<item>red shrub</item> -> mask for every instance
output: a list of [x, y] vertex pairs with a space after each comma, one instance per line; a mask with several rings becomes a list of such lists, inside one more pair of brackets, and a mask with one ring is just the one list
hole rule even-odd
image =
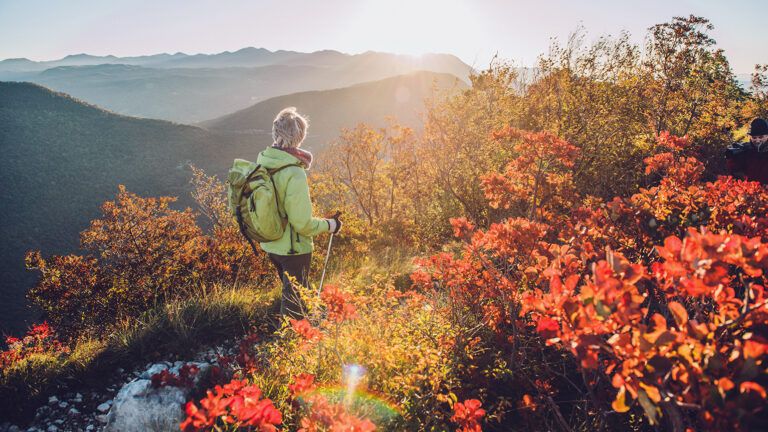
[[[425, 290], [442, 288], [485, 321], [498, 337], [489, 343], [514, 355], [523, 343], [531, 351], [528, 334], [539, 335], [545, 346], [539, 349], [543, 356], [547, 345], [570, 352], [580, 369], [580, 392], [601, 420], [608, 405], [616, 412], [640, 410], [651, 425], [665, 421], [676, 431], [691, 426], [714, 430], [746, 428], [765, 408], [768, 303], [764, 292], [768, 267], [768, 190], [759, 184], [722, 177], [713, 182], [701, 182], [703, 165], [690, 154], [687, 140], [663, 134], [658, 139], [659, 153], [647, 159], [649, 173], [661, 174], [657, 185], [642, 190], [630, 198], [617, 198], [607, 204], [587, 198], [582, 206], [541, 212], [550, 225], [523, 219], [508, 219], [476, 233], [466, 223], [454, 222], [457, 236], [468, 240], [459, 258], [444, 253], [416, 261], [421, 266], [412, 276], [413, 283]], [[536, 384], [539, 380], [562, 376], [558, 365], [539, 363], [517, 370], [526, 387], [537, 389], [543, 406], [563, 419], [549, 392]], [[514, 189], [522, 174], [508, 171], [493, 177], [491, 204], [500, 207], [532, 192], [531, 186]], [[533, 396], [524, 394], [524, 406], [535, 407]], [[607, 388], [598, 383], [608, 381], [613, 385]]]
[[5, 351], [0, 351], [0, 372], [25, 359], [34, 354], [43, 354], [57, 356], [61, 356], [70, 352], [69, 348], [56, 339], [54, 331], [46, 321], [41, 324], [33, 324], [22, 339], [10, 336], [6, 337], [6, 343], [8, 347]]
[[265, 432], [272, 432], [277, 431], [276, 425], [282, 424], [282, 416], [269, 399], [261, 399], [262, 392], [256, 385], [249, 385], [244, 381], [234, 380], [223, 386], [217, 385], [212, 391], [208, 391], [206, 397], [199, 402], [199, 406], [193, 402], [188, 402], [185, 409], [187, 417], [180, 426], [184, 432], [209, 430], [216, 425], [225, 424], [237, 427], [251, 427], [258, 431]]
[[450, 420], [459, 426], [458, 432], [481, 432], [480, 419], [485, 415], [485, 411], [481, 408], [481, 401], [474, 399], [469, 399], [463, 402], [456, 402], [453, 407], [453, 415]]

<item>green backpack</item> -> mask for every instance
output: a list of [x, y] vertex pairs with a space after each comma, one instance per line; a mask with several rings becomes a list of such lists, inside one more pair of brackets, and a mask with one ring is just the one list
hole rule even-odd
[[263, 242], [275, 241], [282, 237], [288, 223], [287, 216], [280, 213], [279, 198], [272, 176], [278, 171], [291, 166], [301, 166], [297, 164], [290, 164], [274, 169], [268, 169], [260, 165], [241, 159], [235, 159], [233, 166], [229, 171], [227, 182], [227, 189], [228, 207], [232, 215], [236, 217], [240, 230], [256, 253], [254, 241]]

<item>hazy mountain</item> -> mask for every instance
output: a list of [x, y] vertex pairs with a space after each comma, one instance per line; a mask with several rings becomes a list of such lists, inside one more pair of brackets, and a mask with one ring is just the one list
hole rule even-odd
[[321, 66], [338, 66], [348, 61], [363, 58], [377, 57], [389, 61], [396, 61], [402, 63], [418, 63], [417, 69], [432, 70], [432, 64], [443, 63], [443, 67], [454, 68], [444, 71], [466, 79], [469, 67], [455, 56], [446, 54], [427, 54], [423, 56], [409, 56], [375, 52], [371, 51], [356, 55], [351, 55], [332, 50], [325, 50], [308, 53], [282, 50], [272, 51], [263, 48], [247, 47], [233, 52], [228, 51], [214, 54], [203, 54], [167, 53], [134, 57], [96, 56], [82, 53], [67, 56], [61, 59], [49, 61], [32, 61], [28, 59], [9, 59], [0, 61], [0, 75], [4, 72], [33, 72], [63, 66], [91, 66], [105, 64], [121, 64], [165, 68], [177, 68], [182, 67], [195, 68], [252, 67], [281, 64]]
[[0, 62], [0, 79], [34, 82], [122, 114], [143, 117], [163, 119], [186, 123], [201, 121], [233, 112], [274, 96], [304, 91], [332, 89], [422, 70], [452, 74], [466, 81], [471, 68], [453, 55], [433, 54], [417, 57], [371, 52], [355, 55], [350, 55], [332, 51], [301, 53], [290, 51], [272, 51], [256, 48], [245, 48], [238, 51], [210, 55], [162, 54], [151, 56], [120, 58], [112, 56], [99, 57], [82, 54], [70, 56], [51, 62], [34, 62], [24, 59], [7, 60]]
[[386, 116], [396, 113], [399, 121], [410, 126], [419, 125], [419, 113], [423, 112], [425, 98], [431, 95], [433, 86], [439, 89], [463, 89], [468, 87], [463, 81], [452, 75], [429, 72], [419, 72], [332, 90], [302, 92], [272, 98], [258, 103], [250, 107], [222, 117], [200, 123], [203, 127], [214, 130], [243, 133], [247, 133], [268, 138], [271, 133], [271, 125], [275, 115], [279, 110], [287, 106], [295, 106], [310, 119], [308, 147], [318, 149], [329, 141], [337, 137], [341, 128], [353, 126], [357, 122], [364, 122], [376, 125], [384, 125]]

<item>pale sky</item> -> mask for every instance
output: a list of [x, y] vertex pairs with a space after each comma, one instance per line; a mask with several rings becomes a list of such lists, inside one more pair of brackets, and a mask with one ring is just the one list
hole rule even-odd
[[166, 52], [213, 53], [250, 46], [308, 52], [330, 48], [352, 54], [370, 50], [409, 54], [431, 52], [452, 53], [474, 67], [484, 67], [495, 52], [521, 66], [533, 65], [537, 55], [547, 50], [552, 36], [562, 40], [580, 24], [587, 28], [589, 39], [628, 30], [639, 42], [652, 24], [668, 21], [673, 16], [694, 14], [706, 17], [716, 26], [712, 34], [725, 51], [736, 73], [750, 73], [755, 63], [768, 63], [768, 3], [764, 0], [656, 0], [634, 1], [606, 0], [585, 1], [567, 0], [510, 1], [494, 0], [133, 0], [0, 0], [0, 59], [22, 57], [38, 60], [50, 60], [77, 53], [126, 56]]

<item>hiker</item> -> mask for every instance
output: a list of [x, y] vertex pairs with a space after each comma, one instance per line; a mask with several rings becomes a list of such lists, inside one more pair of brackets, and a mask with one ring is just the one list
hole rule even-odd
[[338, 233], [341, 229], [342, 223], [337, 215], [330, 219], [313, 217], [306, 171], [310, 169], [313, 157], [311, 153], [300, 148], [308, 129], [308, 121], [298, 113], [294, 107], [284, 109], [277, 114], [272, 127], [273, 144], [259, 154], [256, 163], [269, 170], [275, 171], [272, 177], [277, 194], [279, 210], [287, 217], [288, 224], [282, 236], [278, 240], [260, 243], [261, 247], [266, 253], [278, 272], [283, 284], [281, 306], [281, 316], [293, 318], [301, 318], [305, 309], [298, 294], [294, 289], [288, 277], [293, 276], [300, 285], [307, 287], [313, 244], [313, 237], [324, 232]]
[[768, 184], [768, 122], [762, 118], [754, 118], [751, 123], [749, 131], [750, 141], [746, 143], [736, 143], [726, 149], [726, 161], [728, 172], [734, 177], [751, 181], [757, 181], [763, 184]]

